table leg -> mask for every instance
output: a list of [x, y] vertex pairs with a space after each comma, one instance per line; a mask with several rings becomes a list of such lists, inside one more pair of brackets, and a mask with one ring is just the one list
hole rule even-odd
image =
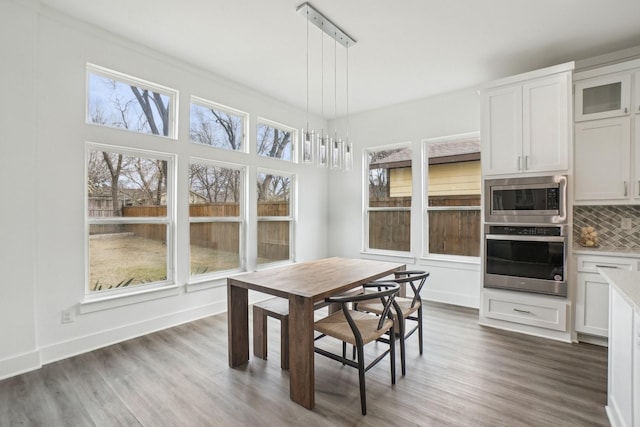
[[240, 287], [234, 286], [228, 283], [227, 288], [228, 322], [228, 335], [229, 367], [236, 367], [245, 364], [249, 359], [248, 305], [248, 290]]
[[295, 296], [289, 296], [289, 320], [290, 358], [289, 362], [290, 380], [290, 399], [308, 409], [314, 409], [314, 393], [315, 389], [314, 376], [314, 305], [312, 299]]

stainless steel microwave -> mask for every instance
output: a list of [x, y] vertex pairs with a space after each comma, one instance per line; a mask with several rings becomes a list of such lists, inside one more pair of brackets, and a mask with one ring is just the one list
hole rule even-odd
[[525, 223], [536, 224], [561, 224], [566, 223], [567, 217], [566, 207], [567, 191], [567, 177], [563, 175], [556, 175], [552, 176], [524, 177], [501, 179], [491, 179], [485, 180], [485, 223], [512, 224]]

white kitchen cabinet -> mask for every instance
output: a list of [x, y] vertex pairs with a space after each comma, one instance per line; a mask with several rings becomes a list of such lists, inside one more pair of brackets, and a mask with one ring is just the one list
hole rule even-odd
[[631, 107], [630, 102], [631, 75], [628, 73], [621, 73], [596, 77], [576, 82], [575, 87], [575, 122], [600, 119], [625, 115], [628, 115]]
[[536, 172], [563, 171], [568, 169], [568, 160], [571, 120], [569, 104], [572, 62], [547, 69], [516, 76], [490, 83], [482, 91], [482, 166], [484, 175], [497, 175]]
[[632, 107], [635, 113], [636, 114], [640, 114], [640, 71], [636, 71], [634, 74], [635, 91], [633, 100]]
[[631, 180], [631, 129], [629, 116], [576, 123], [575, 128], [574, 197], [576, 201], [617, 200], [627, 200], [634, 190]]
[[576, 257], [577, 273], [576, 303], [575, 310], [575, 326], [576, 332], [604, 338], [608, 337], [609, 311], [609, 286], [607, 280], [599, 274], [598, 269], [616, 269], [632, 271], [637, 270], [638, 260], [633, 258], [605, 256], [580, 255]]
[[634, 391], [640, 394], [640, 388], [634, 388], [634, 322], [634, 309], [613, 286], [610, 295], [610, 319], [611, 325], [609, 341], [608, 360], [609, 365], [608, 372], [608, 399], [607, 412], [612, 426], [640, 426], [640, 420], [634, 424], [634, 399], [638, 399], [634, 395]]

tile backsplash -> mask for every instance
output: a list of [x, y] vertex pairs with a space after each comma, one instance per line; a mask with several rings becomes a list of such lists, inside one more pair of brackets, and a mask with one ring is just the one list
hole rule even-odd
[[[605, 206], [574, 206], [573, 215], [573, 239], [576, 246], [578, 246], [581, 228], [585, 226], [592, 226], [597, 230], [600, 238], [600, 247], [606, 249], [606, 248], [619, 249], [640, 249], [640, 206], [618, 206], [609, 205]], [[621, 229], [621, 223], [623, 218], [631, 218], [631, 229]]]

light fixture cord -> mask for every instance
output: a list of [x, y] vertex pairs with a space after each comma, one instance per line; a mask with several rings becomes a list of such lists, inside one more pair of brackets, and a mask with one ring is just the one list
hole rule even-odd
[[[307, 135], [309, 132], [309, 15], [309, 11], [308, 6], [306, 12], [307, 16], [306, 35], [306, 129]], [[305, 138], [306, 140], [306, 135]]]
[[347, 40], [346, 55], [346, 138], [348, 142], [349, 140], [349, 55], [348, 51], [349, 51], [348, 41]]
[[337, 140], [337, 33], [334, 32], [334, 139]]

